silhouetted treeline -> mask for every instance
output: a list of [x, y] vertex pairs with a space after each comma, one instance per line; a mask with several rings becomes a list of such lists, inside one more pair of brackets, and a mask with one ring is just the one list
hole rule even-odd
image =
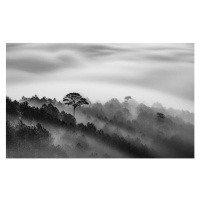
[[[73, 116], [73, 109], [54, 99], [52, 100], [45, 97], [40, 99], [36, 95], [31, 98], [23, 97], [20, 102], [12, 101], [8, 96], [6, 100], [7, 126], [7, 157], [124, 157], [150, 158], [153, 157], [181, 157], [190, 158], [194, 157], [194, 127], [192, 122], [188, 123], [179, 117], [170, 115], [166, 112], [162, 112], [161, 108], [150, 107], [138, 103], [133, 99], [129, 98], [121, 103], [116, 99], [112, 99], [104, 104], [98, 103], [91, 103], [88, 98], [89, 105], [78, 108], [76, 112], [76, 120]], [[46, 141], [51, 146], [46, 147], [42, 141]], [[28, 153], [26, 155], [22, 154], [24, 148]], [[23, 133], [24, 137], [19, 136], [20, 131]], [[43, 137], [42, 132], [44, 135], [48, 133], [48, 137]], [[31, 142], [37, 146], [31, 146]], [[109, 147], [108, 151], [103, 149]], [[15, 152], [10, 149], [17, 149]], [[94, 147], [99, 145], [99, 149]], [[39, 153], [39, 148], [43, 153]], [[106, 146], [101, 148], [102, 144]], [[36, 133], [40, 132], [39, 136]], [[59, 145], [59, 148], [55, 147]]]
[[[115, 98], [114, 98], [104, 104], [98, 103], [94, 103], [92, 104], [88, 99], [86, 100], [90, 102], [88, 107], [84, 107], [87, 111], [88, 113], [93, 115], [97, 115], [104, 118], [107, 117], [119, 116], [131, 118], [131, 117], [135, 119], [137, 117], [137, 113], [141, 106], [142, 107], [146, 105], [142, 104], [139, 104], [138, 102], [131, 98], [127, 99], [125, 97], [125, 102], [121, 103]], [[184, 110], [179, 110], [172, 108], [166, 108], [161, 104], [157, 102], [155, 103], [154, 103], [150, 109], [157, 113], [158, 112], [162, 113], [167, 116], [168, 115], [176, 118], [176, 117], [180, 120], [182, 119], [184, 122], [194, 124], [194, 113]], [[60, 111], [64, 109], [65, 109], [65, 105], [60, 101], [58, 101], [54, 98], [55, 99], [45, 98], [47, 97], [40, 98], [36, 95], [29, 98], [27, 98], [23, 96], [21, 100], [20, 99], [20, 103], [26, 101], [28, 102], [30, 106], [41, 107], [45, 104], [51, 104], [57, 107]]]

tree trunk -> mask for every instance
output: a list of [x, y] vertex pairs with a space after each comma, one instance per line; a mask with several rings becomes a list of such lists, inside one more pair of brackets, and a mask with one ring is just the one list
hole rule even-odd
[[20, 111], [19, 116], [20, 123], [22, 123], [22, 113]]
[[75, 105], [74, 108], [73, 115], [75, 119]]
[[[76, 118], [75, 120], [75, 125], [73, 133], [74, 132], [75, 135], [76, 133]], [[74, 106], [73, 115], [75, 119], [75, 111], [76, 107]]]

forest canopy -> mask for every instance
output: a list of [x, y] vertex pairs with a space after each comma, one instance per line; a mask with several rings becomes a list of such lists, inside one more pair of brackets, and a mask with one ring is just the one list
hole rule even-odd
[[[194, 158], [194, 114], [187, 111], [166, 108], [160, 104], [156, 103], [151, 107], [149, 107], [136, 101], [130, 96], [126, 96], [122, 102], [115, 98], [110, 100], [105, 103], [93, 103], [86, 98], [77, 93], [69, 93], [72, 95], [65, 96], [62, 101], [45, 97], [40, 98], [36, 95], [30, 98], [24, 97], [19, 101], [13, 100], [6, 96], [6, 152], [8, 158], [33, 157], [54, 157], [59, 158], [76, 157], [80, 158], [85, 157], [106, 158], [110, 157], [119, 158], [155, 158], [157, 157], [168, 158], [178, 157], [183, 158]], [[76, 107], [76, 116], [74, 112]]]

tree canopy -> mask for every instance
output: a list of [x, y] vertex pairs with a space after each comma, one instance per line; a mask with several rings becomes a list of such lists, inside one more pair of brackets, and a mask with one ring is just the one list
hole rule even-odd
[[126, 96], [125, 99], [127, 101], [133, 98], [130, 96]]
[[74, 114], [75, 116], [75, 111], [76, 107], [78, 107], [85, 104], [89, 104], [87, 101], [87, 99], [82, 97], [79, 93], [70, 93], [66, 95], [63, 99], [64, 104], [71, 105], [74, 107]]

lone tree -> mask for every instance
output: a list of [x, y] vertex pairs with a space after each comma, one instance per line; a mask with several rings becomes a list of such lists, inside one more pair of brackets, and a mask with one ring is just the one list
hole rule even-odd
[[73, 114], [75, 118], [75, 109], [80, 106], [85, 104], [89, 104], [86, 99], [82, 97], [79, 93], [70, 93], [68, 94], [63, 98], [63, 102], [68, 105], [72, 105], [74, 107], [74, 111]]
[[128, 107], [128, 101], [133, 98], [131, 96], [127, 96], [124, 98], [125, 102], [124, 100], [124, 105], [127, 109]]
[[133, 98], [130, 96], [126, 96], [124, 99], [127, 101]]
[[158, 121], [162, 122], [165, 118], [165, 115], [163, 113], [159, 113], [158, 111], [157, 116]]

